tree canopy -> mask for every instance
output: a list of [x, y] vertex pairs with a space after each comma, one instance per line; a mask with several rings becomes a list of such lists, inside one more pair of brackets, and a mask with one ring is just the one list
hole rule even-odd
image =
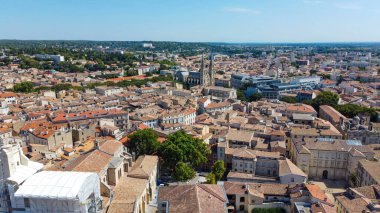
[[29, 93], [33, 92], [33, 84], [30, 82], [20, 82], [22, 83], [15, 84], [13, 88], [13, 91], [16, 92], [25, 93]]
[[220, 160], [219, 160], [215, 162], [213, 166], [210, 174], [206, 177], [207, 181], [207, 183], [212, 184], [214, 184], [222, 178], [224, 173], [226, 169], [225, 168], [224, 161]]
[[263, 95], [260, 93], [256, 93], [258, 92], [254, 93], [249, 97], [250, 102], [251, 101], [258, 101], [263, 98]]
[[376, 109], [372, 108], [370, 108], [353, 104], [347, 104], [343, 105], [338, 105], [334, 108], [342, 114], [347, 117], [352, 118], [356, 116], [361, 113], [366, 114], [367, 114], [371, 117], [371, 121], [376, 121], [377, 119], [377, 113]]
[[135, 153], [136, 157], [146, 154], [152, 154], [156, 153], [158, 148], [160, 144], [157, 140], [158, 137], [152, 129], [145, 129], [143, 130], [139, 130], [135, 132], [129, 136], [130, 141], [128, 145], [132, 152]]
[[[141, 155], [158, 153], [162, 161], [161, 168], [173, 176], [177, 181], [183, 181], [192, 178], [195, 174], [195, 169], [207, 162], [207, 156], [211, 153], [206, 143], [199, 139], [193, 137], [182, 131], [178, 131], [169, 135], [161, 145], [157, 140], [157, 136], [152, 129], [145, 129], [143, 130], [138, 130], [129, 136], [130, 140], [128, 146], [137, 157]], [[213, 167], [215, 173], [219, 178], [221, 172], [224, 167], [224, 163], [222, 166], [219, 161], [219, 163]]]
[[221, 179], [225, 171], [225, 167], [224, 162], [225, 161], [219, 160], [215, 162], [212, 168], [212, 173], [214, 174], [217, 181]]
[[328, 105], [334, 107], [336, 107], [339, 101], [339, 95], [335, 93], [328, 91], [324, 91], [320, 93], [316, 98], [312, 100], [312, 105], [318, 112], [321, 105]]
[[297, 103], [298, 101], [296, 97], [285, 96], [285, 97], [280, 98], [280, 101], [283, 101], [289, 103]]
[[172, 176], [177, 181], [185, 181], [191, 179], [195, 176], [195, 172], [191, 167], [186, 164], [182, 162], [179, 162], [175, 168], [175, 169]]
[[[199, 139], [195, 138], [188, 134], [183, 131], [177, 131], [177, 132], [170, 134], [167, 138], [161, 145], [158, 150], [159, 155], [162, 159], [163, 163], [161, 168], [174, 175], [176, 173], [177, 177], [180, 176], [178, 173], [184, 171], [184, 164], [187, 166], [186, 171], [190, 169], [195, 173], [194, 169], [198, 167], [207, 162], [207, 156], [211, 153], [206, 143]], [[185, 173], [183, 177], [191, 177]]]
[[187, 134], [183, 131], [177, 131], [177, 132], [170, 134], [159, 149], [159, 153], [163, 158], [164, 164], [169, 170], [174, 168], [177, 162], [168, 161], [171, 159], [175, 159], [180, 160], [185, 163], [188, 163], [193, 168], [200, 166], [202, 164], [207, 162], [207, 157], [210, 153], [210, 151], [206, 144], [201, 140], [193, 137]]

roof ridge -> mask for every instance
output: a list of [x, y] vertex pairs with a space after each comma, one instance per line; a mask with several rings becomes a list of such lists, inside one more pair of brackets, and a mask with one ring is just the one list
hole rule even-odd
[[222, 201], [223, 202], [227, 201], [223, 198], [222, 198], [216, 193], [210, 189], [205, 185], [199, 184], [198, 186], [204, 190], [211, 194], [215, 197]]
[[200, 213], [201, 211], [201, 207], [199, 198], [198, 193], [198, 189], [197, 185], [194, 185], [196, 192], [197, 205], [197, 209], [198, 209]]

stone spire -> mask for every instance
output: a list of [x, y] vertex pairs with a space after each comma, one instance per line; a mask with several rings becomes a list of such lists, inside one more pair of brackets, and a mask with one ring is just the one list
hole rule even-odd
[[214, 74], [213, 67], [213, 55], [211, 52], [210, 57], [209, 74], [208, 72], [209, 76], [209, 86], [214, 86], [215, 84]]
[[207, 86], [208, 82], [208, 74], [206, 70], [204, 68], [204, 55], [202, 54], [201, 64], [200, 73], [200, 79], [201, 83], [200, 81], [201, 86]]

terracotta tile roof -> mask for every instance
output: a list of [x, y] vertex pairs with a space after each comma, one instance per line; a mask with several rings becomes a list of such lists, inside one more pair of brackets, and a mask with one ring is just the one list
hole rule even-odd
[[231, 106], [231, 103], [226, 101], [224, 102], [218, 102], [220, 103], [213, 102], [206, 106], [205, 108], [208, 109], [214, 109], [226, 107]]
[[226, 140], [228, 141], [230, 140], [234, 141], [238, 141], [251, 142], [254, 136], [254, 132], [250, 131], [237, 130], [231, 129], [227, 131], [228, 132], [226, 136]]
[[134, 164], [131, 170], [128, 174], [129, 177], [140, 178], [149, 179], [150, 176], [155, 168], [157, 168], [158, 162], [158, 158], [157, 156], [145, 155], [139, 157]]
[[147, 129], [149, 129], [149, 127], [142, 123], [138, 125], [138, 129], [142, 130]]
[[369, 161], [365, 159], [361, 160], [360, 159], [359, 163], [363, 168], [376, 182], [380, 184], [380, 163], [375, 161]]
[[298, 104], [296, 105], [289, 105], [286, 110], [286, 111], [293, 112], [308, 113], [312, 114], [316, 114], [316, 112], [312, 106], [304, 104]]
[[305, 177], [307, 177], [307, 174], [306, 174], [299, 168], [293, 163], [288, 159], [287, 158], [284, 160], [279, 160], [279, 176], [281, 176], [289, 174], [294, 174], [299, 175]]
[[117, 185], [114, 189], [114, 196], [112, 202], [109, 207], [107, 213], [129, 213], [133, 212], [136, 200], [136, 198], [143, 196], [144, 192], [147, 187], [148, 183], [148, 180], [144, 179], [135, 178], [127, 177], [123, 176], [125, 177], [122, 177]]
[[108, 111], [103, 109], [99, 109], [97, 110], [87, 111], [79, 113], [64, 113], [56, 114], [56, 116], [52, 118], [52, 121], [55, 122], [64, 122], [68, 121], [68, 117], [70, 119], [90, 119], [99, 117], [103, 116], [114, 115], [119, 115], [126, 114], [127, 112], [123, 110], [121, 110], [113, 109]]
[[323, 111], [331, 117], [334, 123], [338, 123], [340, 122], [340, 118], [346, 119], [348, 119], [339, 112], [332, 107], [327, 105], [324, 105], [320, 106], [320, 112], [321, 110]]
[[337, 196], [336, 199], [347, 211], [348, 212], [356, 213], [367, 212], [371, 212], [371, 211], [368, 207], [367, 208], [368, 204], [364, 198], [349, 199], [348, 197], [344, 196]]
[[3, 92], [5, 93], [0, 93], [0, 98], [4, 98], [15, 97], [17, 96], [17, 94], [12, 92]]
[[69, 164], [65, 169], [67, 171], [90, 172], [94, 172], [99, 174], [102, 171], [107, 168], [112, 159], [112, 156], [103, 152], [98, 150], [95, 150], [87, 154], [82, 155]]
[[252, 193], [266, 195], [282, 195], [286, 196], [287, 195], [289, 190], [289, 186], [288, 184], [266, 183], [253, 183], [233, 182], [228, 181], [224, 182], [224, 187], [227, 195], [236, 194], [245, 194], [247, 189], [249, 189], [249, 192]]
[[5, 133], [13, 130], [6, 125], [2, 125], [1, 127], [0, 125], [0, 133]]
[[356, 193], [360, 194], [360, 196], [363, 196], [372, 200], [380, 200], [380, 185], [374, 185], [370, 186], [365, 186], [356, 188], [352, 188], [350, 189]]
[[222, 187], [220, 185], [204, 184], [200, 184], [196, 185], [183, 185], [171, 186], [163, 187], [159, 188], [158, 198], [159, 202], [162, 201], [168, 201], [169, 204], [168, 207], [169, 212], [184, 213], [214, 213], [227, 212], [226, 205], [228, 201]]
[[103, 151], [111, 155], [113, 155], [118, 152], [123, 148], [123, 144], [118, 141], [114, 140], [108, 140], [103, 142], [102, 143], [101, 141], [99, 146], [101, 151]]
[[318, 200], [327, 204], [334, 205], [334, 204], [326, 195], [319, 187], [318, 185], [312, 184], [305, 184], [306, 187], [310, 193], [312, 197]]

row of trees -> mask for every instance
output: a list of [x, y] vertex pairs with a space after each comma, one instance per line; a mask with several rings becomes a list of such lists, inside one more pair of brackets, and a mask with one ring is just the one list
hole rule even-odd
[[27, 93], [38, 92], [42, 90], [52, 90], [58, 92], [58, 91], [74, 89], [75, 90], [79, 90], [83, 91], [88, 88], [92, 89], [98, 86], [117, 86], [122, 87], [135, 86], [140, 87], [148, 83], [148, 82], [152, 82], [154, 83], [160, 81], [173, 81], [173, 80], [172, 76], [154, 76], [148, 79], [134, 79], [121, 81], [116, 83], [111, 81], [93, 83], [89, 84], [86, 86], [73, 86], [70, 84], [59, 84], [51, 86], [42, 86], [36, 87], [30, 82], [24, 82], [18, 83], [14, 85], [13, 90], [14, 92], [23, 93]]
[[305, 101], [304, 103], [311, 105], [318, 111], [319, 111], [319, 107], [322, 105], [328, 105], [334, 108], [342, 114], [347, 117], [351, 118], [361, 113], [369, 115], [371, 117], [371, 121], [376, 121], [377, 117], [377, 109], [365, 107], [366, 106], [361, 106], [353, 104], [346, 104], [340, 105], [338, 104], [339, 100], [339, 95], [335, 93], [328, 91], [322, 91], [316, 98], [311, 101]]
[[[377, 109], [365, 107], [366, 106], [361, 106], [353, 104], [346, 104], [340, 105], [338, 104], [339, 100], [339, 95], [335, 93], [328, 91], [322, 91], [316, 98], [312, 100], [307, 100], [302, 102], [305, 104], [311, 105], [317, 111], [319, 111], [319, 107], [322, 105], [328, 105], [333, 107], [342, 114], [347, 117], [352, 118], [360, 113], [367, 114], [370, 116], [372, 121], [375, 121], [377, 118]], [[279, 100], [289, 103], [295, 103], [300, 102], [294, 97], [284, 97]]]
[[[183, 131], [178, 131], [169, 135], [161, 145], [157, 139], [158, 137], [152, 129], [145, 129], [143, 130], [139, 130], [129, 136], [130, 141], [128, 145], [130, 149], [137, 157], [146, 154], [157, 154], [162, 160], [161, 169], [172, 176], [177, 181], [185, 181], [195, 177], [195, 170], [199, 168], [207, 162], [207, 157], [211, 152], [207, 145], [201, 140], [193, 137], [187, 134]], [[217, 162], [213, 167], [212, 172], [208, 179], [210, 183], [213, 183], [221, 178], [224, 172], [224, 162]]]
[[[128, 53], [119, 53], [115, 52], [107, 53], [99, 51], [87, 50], [71, 50], [62, 48], [44, 49], [37, 48], [37, 49], [30, 50], [25, 52], [21, 52], [15, 51], [19, 59], [20, 68], [25, 69], [34, 68], [48, 70], [52, 69], [63, 72], [71, 72], [75, 73], [78, 72], [91, 71], [95, 71], [114, 70], [115, 69], [114, 64], [118, 67], [127, 69], [135, 66], [134, 62], [140, 61], [134, 54]], [[52, 61], [46, 60], [38, 60], [34, 58], [23, 55], [28, 52], [31, 54], [59, 54], [65, 56], [66, 61], [57, 63], [57, 64]], [[96, 63], [86, 64], [83, 66], [79, 63], [73, 63], [69, 60], [83, 60], [92, 61]], [[5, 63], [5, 65], [12, 63], [12, 60], [2, 60], [3, 64]]]

